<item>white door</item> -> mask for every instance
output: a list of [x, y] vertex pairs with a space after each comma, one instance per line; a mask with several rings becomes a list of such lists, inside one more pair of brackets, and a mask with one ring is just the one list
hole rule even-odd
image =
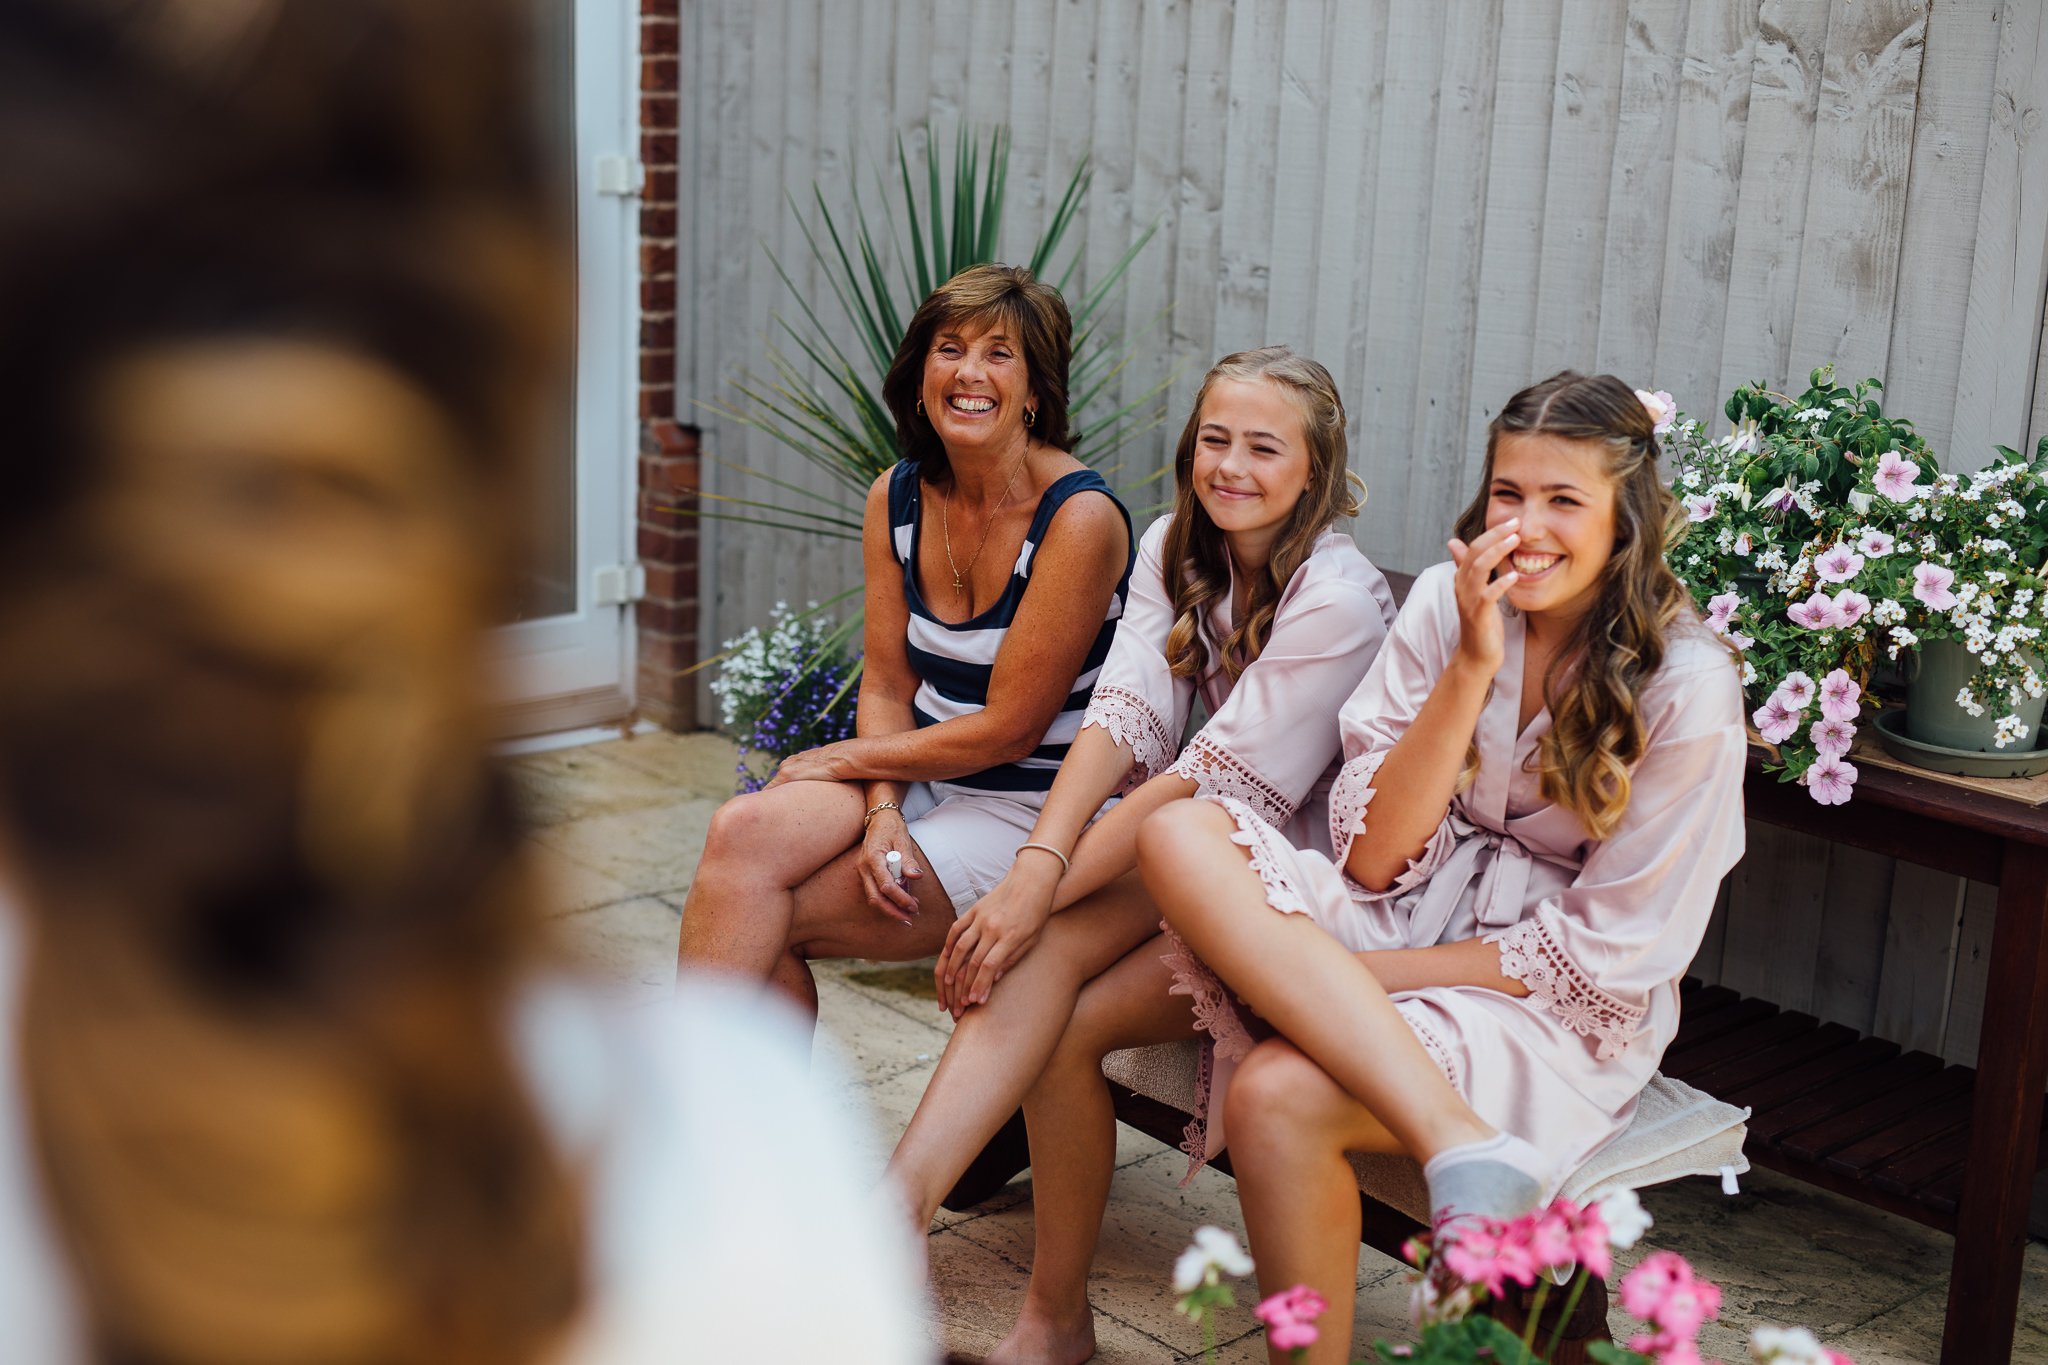
[[577, 360], [572, 394], [565, 394], [541, 478], [534, 560], [528, 565], [515, 619], [496, 632], [503, 733], [532, 733], [617, 719], [630, 711], [633, 635], [630, 625], [634, 457], [636, 445], [637, 203], [637, 7], [628, 0], [529, 0], [537, 13], [538, 89], [565, 196], [573, 196], [577, 263]]

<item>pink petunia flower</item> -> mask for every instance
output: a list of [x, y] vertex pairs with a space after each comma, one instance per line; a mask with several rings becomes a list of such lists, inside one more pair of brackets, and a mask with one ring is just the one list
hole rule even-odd
[[1738, 632], [1730, 631], [1727, 636], [1728, 640], [1737, 650], [1746, 652], [1755, 642], [1753, 638]]
[[1822, 713], [1827, 719], [1845, 722], [1853, 721], [1860, 710], [1861, 686], [1845, 670], [1837, 668], [1826, 675], [1818, 686]]
[[1835, 583], [1848, 582], [1864, 567], [1864, 558], [1845, 544], [1837, 543], [1819, 556], [1814, 562], [1815, 572], [1823, 581]]
[[1775, 698], [1781, 700], [1788, 708], [1796, 711], [1803, 710], [1813, 699], [1816, 689], [1814, 682], [1804, 671], [1794, 670], [1785, 676], [1774, 693]]
[[1302, 1349], [1314, 1344], [1319, 1334], [1314, 1321], [1328, 1310], [1328, 1302], [1311, 1287], [1299, 1285], [1268, 1297], [1257, 1305], [1253, 1314], [1267, 1326], [1269, 1344], [1280, 1350]]
[[1716, 635], [1726, 633], [1730, 621], [1741, 604], [1740, 594], [1733, 592], [1727, 592], [1710, 597], [1707, 605], [1708, 609], [1705, 622]]
[[1909, 502], [1924, 491], [1915, 484], [1919, 471], [1918, 463], [1905, 459], [1895, 452], [1886, 452], [1880, 458], [1873, 482], [1878, 491], [1894, 502]]
[[1785, 705], [1780, 696], [1774, 694], [1764, 705], [1753, 713], [1752, 720], [1765, 741], [1772, 744], [1782, 743], [1798, 729], [1801, 719], [1800, 711]]
[[1709, 520], [1715, 513], [1718, 504], [1713, 497], [1706, 495], [1691, 495], [1683, 499], [1689, 522], [1697, 523]]
[[1913, 596], [1933, 610], [1947, 610], [1955, 606], [1958, 600], [1950, 590], [1955, 576], [1952, 570], [1928, 561], [1923, 561], [1914, 568]]
[[1822, 758], [1839, 758], [1849, 751], [1857, 728], [1847, 720], [1825, 718], [1814, 723], [1809, 730], [1809, 738]]
[[1871, 609], [1871, 602], [1867, 596], [1851, 589], [1843, 589], [1836, 593], [1831, 600], [1837, 626], [1853, 625], [1864, 617]]
[[1817, 591], [1805, 601], [1792, 603], [1787, 609], [1787, 616], [1796, 624], [1808, 630], [1826, 629], [1843, 624], [1838, 611], [1832, 599], [1823, 593]]
[[1866, 530], [1858, 542], [1858, 549], [1866, 557], [1872, 559], [1881, 558], [1890, 554], [1896, 546], [1892, 536], [1875, 528]]
[[1754, 544], [1753, 539], [1748, 532], [1742, 532], [1737, 537], [1734, 543], [1734, 549], [1737, 554], [1745, 557], [1751, 554]]
[[1851, 798], [1858, 773], [1854, 765], [1837, 756], [1833, 757], [1824, 756], [1819, 758], [1809, 767], [1803, 780], [1814, 802], [1825, 805], [1837, 805], [1847, 803]]

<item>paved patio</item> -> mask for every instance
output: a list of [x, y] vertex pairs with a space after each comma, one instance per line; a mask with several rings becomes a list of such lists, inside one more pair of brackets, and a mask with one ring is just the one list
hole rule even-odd
[[[1863, 1365], [1915, 1365], [1937, 1359], [1947, 1292], [1948, 1237], [1798, 1183], [1757, 1170], [1744, 1178], [1742, 1194], [1726, 1199], [1712, 1180], [1691, 1180], [1644, 1193], [1657, 1224], [1636, 1254], [1660, 1247], [1680, 1251], [1725, 1290], [1722, 1317], [1701, 1334], [1704, 1353], [1732, 1362], [1747, 1359], [1743, 1343], [1755, 1323], [1804, 1324]], [[712, 812], [732, 788], [733, 747], [719, 736], [652, 734], [507, 760], [535, 824], [530, 839], [558, 925], [568, 942], [628, 1003], [658, 1002], [670, 988], [681, 907]], [[1200, 1338], [1173, 1310], [1167, 1283], [1173, 1259], [1202, 1222], [1242, 1232], [1231, 1181], [1206, 1170], [1184, 1189], [1177, 1185], [1185, 1158], [1126, 1130], [1093, 1289], [1102, 1362], [1153, 1362], [1199, 1358]], [[875, 1135], [867, 1158], [878, 1173], [944, 1048], [950, 1023], [933, 1002], [926, 968], [838, 962], [821, 968], [821, 1036], [846, 1062], [849, 1104], [867, 1106]], [[994, 1344], [1012, 1319], [1025, 1287], [1031, 1242], [1028, 1174], [971, 1215], [944, 1215], [930, 1242], [935, 1285], [935, 1332], [948, 1348], [975, 1357]], [[1361, 1341], [1405, 1333], [1407, 1292], [1400, 1267], [1371, 1250], [1361, 1250], [1355, 1307]], [[2014, 1361], [2048, 1362], [2048, 1247], [2030, 1244]], [[1260, 1330], [1244, 1308], [1224, 1317], [1220, 1360], [1264, 1362]], [[1617, 1332], [1631, 1325], [1616, 1308]]]

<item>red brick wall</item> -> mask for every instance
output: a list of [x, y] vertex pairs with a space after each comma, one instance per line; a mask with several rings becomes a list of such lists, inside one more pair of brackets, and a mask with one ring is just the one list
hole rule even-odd
[[678, 675], [697, 660], [700, 617], [697, 584], [699, 538], [696, 519], [683, 514], [699, 486], [698, 429], [676, 421], [677, 164], [680, 33], [679, 0], [641, 0], [641, 159], [646, 169], [640, 224], [641, 306], [638, 409], [640, 433], [637, 551], [647, 576], [647, 594], [637, 605], [638, 656], [637, 697], [639, 714], [671, 729], [691, 729], [697, 724], [694, 681]]

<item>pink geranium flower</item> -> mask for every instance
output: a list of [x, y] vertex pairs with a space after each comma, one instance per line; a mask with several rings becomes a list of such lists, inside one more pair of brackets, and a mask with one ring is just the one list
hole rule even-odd
[[1741, 604], [1739, 593], [1727, 592], [1710, 597], [1705, 622], [1714, 633], [1721, 634], [1726, 632], [1730, 621]]
[[1878, 491], [1894, 502], [1909, 502], [1923, 491], [1914, 484], [1920, 470], [1917, 463], [1903, 458], [1895, 452], [1887, 452], [1880, 458], [1873, 482]]
[[1610, 1277], [1612, 1242], [1610, 1230], [1598, 1203], [1593, 1203], [1574, 1211], [1568, 1201], [1561, 1198], [1552, 1206], [1565, 1211], [1570, 1225], [1573, 1259], [1590, 1274], [1606, 1279]]
[[1835, 583], [1846, 582], [1854, 578], [1864, 565], [1864, 558], [1845, 544], [1837, 543], [1819, 556], [1814, 562], [1815, 572], [1823, 581]]
[[1803, 780], [1814, 802], [1825, 805], [1844, 804], [1850, 800], [1857, 777], [1857, 770], [1854, 765], [1837, 756], [1824, 756], [1817, 759], [1808, 770]]
[[1273, 1295], [1260, 1302], [1254, 1310], [1255, 1316], [1267, 1326], [1269, 1343], [1280, 1351], [1305, 1348], [1315, 1343], [1319, 1334], [1314, 1322], [1328, 1310], [1327, 1300], [1307, 1285], [1297, 1285], [1289, 1289]]
[[1484, 1287], [1492, 1296], [1500, 1297], [1508, 1280], [1524, 1286], [1531, 1285], [1540, 1269], [1531, 1252], [1529, 1241], [1532, 1219], [1525, 1217], [1506, 1224], [1494, 1219], [1463, 1219], [1456, 1222], [1456, 1238], [1440, 1249], [1444, 1264], [1463, 1282]]
[[1849, 751], [1857, 728], [1847, 720], [1825, 718], [1814, 723], [1809, 730], [1809, 738], [1822, 758], [1839, 758]]
[[1838, 668], [1825, 675], [1819, 686], [1822, 715], [1831, 720], [1847, 722], [1854, 720], [1860, 710], [1861, 686], [1845, 670]]
[[1933, 610], [1947, 610], [1955, 606], [1958, 600], [1950, 590], [1956, 576], [1951, 569], [1923, 560], [1914, 569], [1914, 586], [1912, 590], [1914, 597]]
[[1839, 613], [1832, 599], [1823, 593], [1817, 591], [1804, 601], [1792, 603], [1787, 609], [1787, 615], [1796, 624], [1806, 629], [1817, 630], [1829, 628], [1842, 624]]
[[1680, 1287], [1694, 1282], [1693, 1270], [1681, 1255], [1668, 1251], [1657, 1251], [1651, 1253], [1622, 1279], [1621, 1297], [1624, 1308], [1635, 1318], [1653, 1322], [1665, 1300]]
[[1850, 589], [1843, 589], [1835, 594], [1831, 600], [1837, 624], [1844, 626], [1853, 625], [1870, 611], [1871, 605], [1868, 596]]
[[1868, 529], [1859, 540], [1858, 548], [1863, 555], [1872, 559], [1885, 557], [1893, 551], [1895, 544], [1893, 537], [1882, 531], [1874, 529]]
[[1753, 713], [1752, 719], [1765, 742], [1778, 745], [1791, 736], [1798, 728], [1801, 718], [1799, 711], [1785, 705], [1781, 697], [1775, 693], [1764, 705]]
[[1713, 497], [1705, 495], [1692, 495], [1683, 499], [1689, 521], [1695, 523], [1706, 521], [1714, 515], [1717, 505], [1716, 501]]

